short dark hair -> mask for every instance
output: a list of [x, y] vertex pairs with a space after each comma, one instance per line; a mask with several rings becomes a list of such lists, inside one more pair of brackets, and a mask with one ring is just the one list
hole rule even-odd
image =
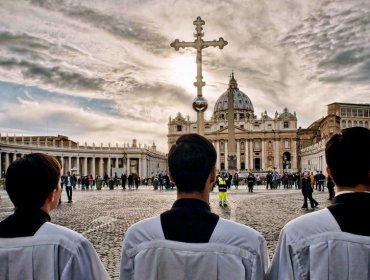
[[36, 208], [38, 209], [43, 206], [47, 197], [52, 191], [58, 187], [61, 173], [61, 165], [55, 157], [40, 153], [32, 153], [34, 154], [29, 154], [11, 163], [7, 170], [6, 179], [6, 190], [11, 200], [16, 208]]
[[370, 185], [370, 130], [362, 127], [354, 127], [352, 128], [343, 129], [341, 133], [336, 134], [327, 142], [325, 152], [327, 164], [331, 172], [332, 178], [335, 183], [340, 186], [354, 186], [361, 184]]
[[217, 156], [216, 151], [211, 142], [204, 137], [197, 134], [186, 134], [179, 137], [175, 144], [171, 148], [169, 152], [168, 159], [169, 170], [171, 175], [177, 186], [178, 192], [182, 192], [187, 193], [196, 191], [201, 193], [204, 189], [205, 185], [207, 179], [215, 165]]

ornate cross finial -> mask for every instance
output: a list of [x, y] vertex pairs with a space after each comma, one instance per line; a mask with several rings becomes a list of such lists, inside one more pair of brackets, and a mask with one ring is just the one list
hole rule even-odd
[[197, 38], [194, 42], [181, 42], [177, 39], [169, 45], [177, 51], [181, 48], [191, 47], [196, 49], [197, 53], [196, 57], [197, 71], [196, 81], [193, 85], [197, 87], [197, 96], [193, 102], [193, 108], [197, 113], [197, 119], [198, 117], [197, 126], [198, 132], [200, 135], [204, 135], [204, 117], [203, 112], [207, 109], [208, 105], [207, 101], [203, 98], [202, 93], [202, 87], [205, 86], [205, 82], [202, 81], [202, 49], [212, 46], [214, 47], [218, 47], [221, 49], [229, 43], [222, 38], [221, 36], [217, 42], [216, 40], [210, 41], [203, 41], [202, 38], [204, 35], [202, 25], [205, 25], [205, 21], [198, 16], [196, 20], [192, 23], [196, 26], [195, 31], [197, 32], [193, 35]]

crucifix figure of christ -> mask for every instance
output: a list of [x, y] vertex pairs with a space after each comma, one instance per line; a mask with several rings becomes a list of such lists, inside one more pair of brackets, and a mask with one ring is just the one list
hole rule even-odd
[[200, 18], [202, 17], [197, 17], [197, 19], [192, 23], [196, 26], [194, 36], [196, 38], [194, 42], [181, 42], [177, 39], [169, 45], [177, 51], [181, 48], [191, 47], [196, 49], [197, 53], [196, 57], [197, 71], [196, 81], [193, 85], [197, 87], [197, 97], [193, 101], [193, 108], [197, 113], [197, 131], [199, 135], [204, 135], [204, 112], [207, 108], [208, 104], [206, 100], [202, 95], [202, 87], [205, 86], [205, 82], [202, 81], [202, 49], [212, 46], [214, 47], [218, 47], [221, 49], [229, 43], [222, 38], [221, 36], [217, 42], [216, 40], [210, 41], [205, 41], [201, 38], [204, 36], [202, 25], [206, 22]]

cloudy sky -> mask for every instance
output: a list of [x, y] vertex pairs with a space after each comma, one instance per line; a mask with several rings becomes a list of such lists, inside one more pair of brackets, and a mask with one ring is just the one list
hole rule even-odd
[[240, 89], [248, 95], [258, 116], [266, 109], [270, 116], [283, 111], [284, 107], [297, 112], [299, 126], [305, 127], [325, 114], [327, 104], [334, 102], [370, 103], [370, 1], [347, 0], [343, 1], [249, 0], [59, 0], [0, 0], [0, 133], [25, 135], [65, 135], [76, 141], [92, 143], [128, 143], [135, 137], [141, 144], [150, 144], [155, 141], [159, 150], [167, 152], [167, 127], [169, 116], [175, 117], [178, 111], [195, 121], [197, 115], [190, 107], [197, 89], [192, 85], [196, 76], [195, 53], [192, 49], [176, 51], [168, 45], [176, 39], [193, 41], [194, 21], [199, 15], [206, 21], [204, 40], [213, 40], [222, 37], [229, 42], [224, 49], [208, 48], [203, 51], [203, 76], [207, 85], [203, 88], [203, 94], [210, 104], [205, 117], [210, 119], [216, 99], [226, 90], [230, 73], [234, 71]]

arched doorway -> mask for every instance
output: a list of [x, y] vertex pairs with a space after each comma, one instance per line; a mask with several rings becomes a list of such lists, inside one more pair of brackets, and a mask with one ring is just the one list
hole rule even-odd
[[285, 152], [284, 154], [283, 152], [283, 170], [291, 169], [291, 154], [289, 152]]

